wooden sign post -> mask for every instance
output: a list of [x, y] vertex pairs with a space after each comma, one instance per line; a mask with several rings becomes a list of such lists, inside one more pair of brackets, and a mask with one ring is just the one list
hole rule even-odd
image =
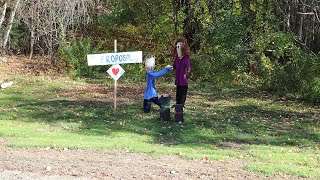
[[[114, 83], [114, 110], [116, 110], [116, 109], [117, 103], [116, 105], [117, 99], [117, 80], [115, 80]], [[117, 53], [117, 41], [115, 38], [114, 43], [114, 53]]]
[[114, 110], [116, 110], [117, 104], [117, 81], [124, 73], [125, 72], [119, 64], [136, 63], [142, 63], [142, 51], [126, 52], [117, 53], [117, 40], [114, 40], [114, 53], [96, 54], [91, 54], [87, 55], [87, 59], [88, 63], [89, 66], [104, 65], [112, 65], [107, 71], [110, 76], [115, 80], [114, 85]]

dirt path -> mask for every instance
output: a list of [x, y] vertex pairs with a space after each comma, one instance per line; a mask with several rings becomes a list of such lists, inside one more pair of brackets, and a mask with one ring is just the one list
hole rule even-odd
[[0, 179], [60, 179], [150, 179], [238, 179], [261, 179], [262, 177], [258, 175], [246, 172], [242, 170], [243, 164], [237, 161], [231, 162], [225, 162], [217, 161], [213, 162], [205, 161], [188, 161], [175, 156], [166, 156], [155, 158], [145, 154], [132, 153], [121, 151], [96, 151], [74, 150], [33, 149], [5, 149], [0, 156]]
[[273, 179], [299, 179], [283, 175], [279, 175], [267, 178], [260, 174], [249, 172], [243, 170], [245, 163], [241, 161], [218, 161], [196, 160], [189, 160], [183, 159], [177, 156], [168, 156], [154, 157], [146, 154], [127, 152], [123, 150], [110, 150], [106, 151], [88, 150], [75, 150], [65, 149], [61, 150], [48, 148], [18, 149], [4, 147], [3, 143], [0, 143], [0, 179], [83, 179], [157, 179], [161, 180], [186, 179]]

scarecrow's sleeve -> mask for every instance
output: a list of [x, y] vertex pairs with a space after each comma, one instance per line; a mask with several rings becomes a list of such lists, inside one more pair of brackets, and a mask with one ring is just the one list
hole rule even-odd
[[153, 79], [157, 79], [157, 78], [162, 76], [169, 72], [169, 69], [166, 68], [162, 69], [163, 70], [152, 72], [154, 71], [148, 71], [148, 76]]

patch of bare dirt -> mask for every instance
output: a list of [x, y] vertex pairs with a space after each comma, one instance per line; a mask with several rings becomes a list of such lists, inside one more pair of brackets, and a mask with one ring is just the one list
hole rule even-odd
[[129, 152], [122, 150], [110, 150], [106, 151], [88, 150], [74, 150], [66, 149], [62, 150], [47, 148], [43, 149], [22, 149], [2, 148], [0, 154], [0, 179], [157, 179], [161, 180], [166, 179], [219, 179], [299, 179], [283, 175], [279, 175], [276, 177], [266, 177], [260, 174], [249, 172], [243, 170], [245, 163], [238, 160], [226, 161], [190, 160], [183, 159], [177, 156], [169, 156], [153, 157], [146, 154]]

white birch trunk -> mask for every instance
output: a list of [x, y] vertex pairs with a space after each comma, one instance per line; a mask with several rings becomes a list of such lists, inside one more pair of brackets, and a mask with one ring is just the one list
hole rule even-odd
[[7, 3], [3, 3], [5, 4], [3, 5], [1, 11], [0, 24], [0, 29], [1, 29], [3, 21], [4, 21], [5, 17], [6, 10], [7, 6]]
[[16, 11], [20, 2], [20, 0], [16, 0], [14, 7], [14, 8], [11, 13], [8, 24], [6, 29], [5, 34], [3, 38], [3, 41], [2, 46], [3, 50], [4, 50], [7, 44], [9, 36], [12, 26]]

